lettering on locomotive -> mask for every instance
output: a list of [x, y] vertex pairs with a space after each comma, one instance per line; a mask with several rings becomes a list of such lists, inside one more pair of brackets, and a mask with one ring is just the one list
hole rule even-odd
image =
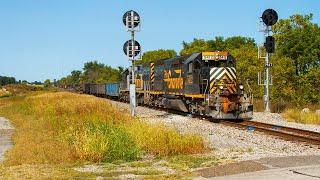
[[183, 89], [183, 78], [181, 77], [182, 75], [182, 71], [181, 69], [179, 70], [174, 70], [175, 73], [178, 74], [178, 77], [174, 78], [172, 78], [172, 75], [171, 70], [165, 70], [164, 73], [164, 81], [167, 85], [168, 89]]
[[227, 52], [202, 52], [202, 60], [216, 60], [214, 61], [221, 60], [227, 60], [228, 54]]

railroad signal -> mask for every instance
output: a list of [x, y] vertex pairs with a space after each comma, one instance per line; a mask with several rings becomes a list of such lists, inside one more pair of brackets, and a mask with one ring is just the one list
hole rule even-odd
[[261, 18], [262, 18], [262, 19], [265, 24], [265, 25], [270, 26], [274, 25], [277, 21], [278, 19], [278, 15], [276, 11], [272, 9], [268, 9], [264, 11]]
[[273, 26], [278, 20], [278, 15], [276, 11], [272, 9], [266, 9], [263, 13], [261, 17], [262, 21], [264, 24], [264, 29], [261, 31], [264, 32], [265, 40], [264, 46], [265, 50], [265, 55], [266, 56], [262, 57], [260, 53], [260, 48], [258, 48], [258, 56], [259, 58], [264, 58], [265, 62], [264, 67], [264, 77], [261, 76], [261, 72], [258, 73], [258, 84], [264, 86], [264, 99], [263, 97], [265, 113], [266, 112], [270, 112], [269, 101], [269, 85], [272, 85], [272, 77], [270, 73], [269, 75], [269, 70], [272, 66], [272, 65], [269, 61], [270, 56], [269, 58], [270, 53], [274, 53], [275, 49], [275, 41], [274, 37], [270, 34], [272, 31], [271, 26]]
[[139, 43], [135, 39], [135, 32], [140, 30], [140, 24], [141, 26], [140, 18], [139, 14], [132, 10], [128, 10], [130, 11], [125, 12], [123, 16], [122, 20], [127, 29], [131, 34], [131, 40], [126, 41], [123, 46], [123, 50], [124, 52], [132, 63], [131, 77], [129, 79], [130, 83], [129, 87], [129, 91], [131, 115], [135, 116], [136, 99], [135, 88], [135, 79], [134, 81], [135, 75], [135, 69], [134, 65], [135, 57], [140, 54], [140, 58], [139, 59], [141, 58], [141, 47]]
[[125, 26], [129, 29], [132, 29], [137, 27], [140, 23], [140, 17], [138, 13], [132, 10], [128, 11], [123, 15], [123, 22]]
[[264, 44], [265, 48], [267, 53], [273, 53], [275, 49], [275, 40], [273, 36], [267, 36]]
[[141, 47], [139, 43], [140, 42], [129, 40], [125, 42], [123, 46], [123, 50], [126, 55], [130, 58], [133, 58], [140, 54], [141, 50]]

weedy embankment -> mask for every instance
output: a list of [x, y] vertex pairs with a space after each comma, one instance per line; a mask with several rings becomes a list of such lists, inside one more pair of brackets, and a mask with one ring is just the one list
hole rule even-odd
[[[318, 115], [315, 111], [311, 110], [310, 112], [302, 112], [302, 110], [301, 109], [293, 108], [289, 108], [291, 109], [286, 109], [283, 114], [284, 118], [288, 119], [287, 120], [299, 123], [310, 124], [320, 124], [320, 115], [318, 112]], [[311, 109], [316, 109], [314, 108], [313, 108]]]
[[12, 97], [1, 99], [0, 108], [0, 115], [9, 118], [17, 130], [13, 138], [14, 144], [13, 148], [7, 153], [7, 159], [5, 164], [9, 165], [32, 164], [69, 164], [89, 162], [111, 162], [119, 160], [124, 161], [130, 161], [139, 159], [144, 153], [160, 156], [200, 153], [205, 151], [204, 143], [201, 137], [194, 135], [185, 135], [179, 134], [176, 130], [168, 128], [162, 125], [150, 125], [129, 116], [128, 112], [118, 110], [105, 100], [86, 95], [82, 95], [63, 92], [55, 93], [37, 93], [32, 95]]

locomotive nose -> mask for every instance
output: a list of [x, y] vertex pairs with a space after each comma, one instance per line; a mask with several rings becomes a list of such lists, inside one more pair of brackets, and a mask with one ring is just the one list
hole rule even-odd
[[219, 89], [223, 92], [224, 91], [228, 91], [228, 93], [236, 93], [236, 71], [234, 67], [214, 67], [210, 69], [210, 70], [210, 94], [215, 94], [218, 89]]

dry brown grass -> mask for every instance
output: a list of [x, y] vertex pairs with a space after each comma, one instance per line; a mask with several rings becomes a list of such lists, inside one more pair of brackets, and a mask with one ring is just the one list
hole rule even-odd
[[201, 137], [192, 135], [182, 135], [173, 129], [171, 129], [161, 124], [157, 125], [149, 125], [142, 122], [135, 122], [129, 126], [128, 125], [129, 132], [132, 136], [135, 141], [141, 148], [145, 150], [149, 153], [156, 155], [168, 155], [187, 154], [191, 154], [204, 152], [205, 148]]
[[64, 92], [58, 92], [56, 93], [38, 93], [26, 96], [14, 97], [3, 99], [0, 102], [7, 105], [0, 106], [0, 115], [7, 117], [12, 121], [16, 129], [16, 132], [13, 138], [14, 142], [14, 147], [8, 152], [6, 164], [9, 165], [32, 164], [63, 164], [87, 162], [98, 162], [105, 161], [109, 162], [117, 160], [129, 161], [138, 159], [142, 151], [161, 156], [180, 154], [200, 153], [205, 150], [203, 141], [199, 136], [191, 135], [181, 135], [176, 130], [167, 128], [161, 125], [149, 125], [144, 123], [137, 119], [132, 119], [127, 112], [118, 110], [105, 100], [91, 96], [75, 94]]
[[7, 92], [4, 88], [3, 90], [0, 86], [0, 98], [7, 97], [11, 96], [12, 95], [8, 90]]
[[290, 121], [299, 123], [310, 124], [320, 124], [320, 114], [317, 114], [313, 111], [312, 111], [308, 113], [301, 112], [301, 110], [296, 108], [292, 108], [290, 109], [286, 109], [282, 115], [283, 115], [283, 117]]

